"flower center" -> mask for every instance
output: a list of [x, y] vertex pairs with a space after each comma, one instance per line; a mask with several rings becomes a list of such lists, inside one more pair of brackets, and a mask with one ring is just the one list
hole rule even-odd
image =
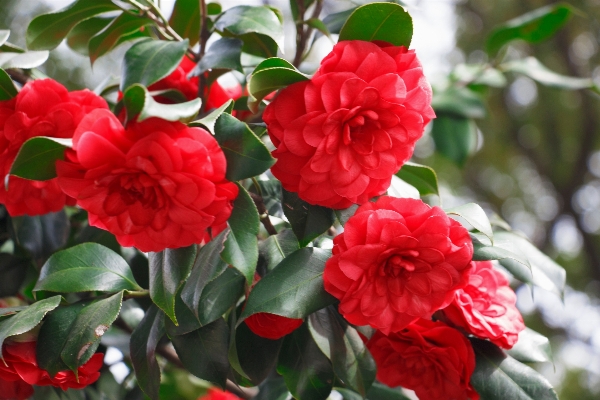
[[139, 202], [143, 205], [153, 208], [159, 208], [162, 198], [162, 193], [157, 193], [161, 190], [154, 183], [152, 179], [138, 174], [129, 174], [127, 175], [123, 175], [118, 178], [113, 180], [109, 188], [109, 192], [118, 192], [121, 198], [125, 204], [130, 205]]
[[397, 277], [401, 275], [405, 272], [412, 272], [416, 269], [414, 264], [411, 260], [411, 258], [418, 256], [418, 252], [414, 250], [410, 250], [403, 255], [393, 255], [387, 259], [384, 267], [384, 271], [386, 275], [390, 276]]
[[379, 122], [378, 123], [379, 116], [374, 110], [355, 110], [349, 114], [353, 115], [344, 122], [344, 144], [349, 145], [352, 141], [354, 135], [362, 133], [364, 128], [380, 128], [381, 126]]

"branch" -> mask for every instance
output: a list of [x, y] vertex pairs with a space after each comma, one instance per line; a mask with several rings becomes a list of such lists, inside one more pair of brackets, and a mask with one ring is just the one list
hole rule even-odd
[[16, 82], [22, 85], [26, 84], [28, 81], [32, 80], [32, 78], [19, 69], [7, 69], [6, 71], [9, 76]]
[[249, 193], [257, 208], [260, 218], [261, 223], [262, 223], [269, 235], [275, 235], [278, 233], [274, 226], [273, 226], [271, 222], [263, 198], [259, 195], [251, 192]]
[[[196, 60], [198, 63], [202, 59], [206, 52], [206, 45], [208, 40], [210, 36], [210, 31], [208, 30], [207, 17], [207, 8], [205, 0], [200, 0], [200, 10], [201, 26], [199, 40], [199, 52], [197, 55]], [[207, 77], [206, 73], [202, 73], [199, 77], [198, 93], [198, 97], [202, 100], [201, 105], [199, 112], [201, 115], [205, 110], [205, 106], [207, 95], [206, 91], [207, 85]]]

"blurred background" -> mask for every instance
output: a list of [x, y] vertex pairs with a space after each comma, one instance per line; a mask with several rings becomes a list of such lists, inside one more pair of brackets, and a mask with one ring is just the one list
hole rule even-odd
[[[543, 86], [526, 76], [507, 73], [504, 81], [477, 89], [487, 108], [486, 114], [476, 119], [476, 140], [462, 168], [435, 151], [435, 143], [428, 132], [418, 144], [414, 159], [435, 169], [441, 182], [443, 206], [449, 207], [471, 201], [481, 204], [490, 215], [495, 212], [566, 269], [568, 286], [563, 301], [553, 294], [537, 288], [532, 292], [524, 285], [517, 287], [518, 304], [528, 326], [551, 339], [555, 363], [533, 365], [556, 386], [560, 399], [600, 399], [600, 97], [588, 90], [565, 90]], [[578, 0], [569, 2], [576, 10], [569, 22], [550, 39], [535, 45], [515, 41], [502, 54], [502, 59], [489, 60], [484, 48], [485, 39], [495, 26], [543, 6], [556, 3], [543, 0], [405, 0], [415, 24], [415, 34], [411, 48], [415, 48], [436, 91], [442, 91], [448, 84], [448, 76], [466, 64], [483, 64], [534, 56], [553, 71], [574, 77], [591, 78], [600, 86], [600, 0]], [[72, 89], [93, 88], [111, 74], [118, 75], [126, 45], [99, 59], [92, 69], [88, 58], [72, 51], [63, 43], [40, 70]], [[0, 4], [0, 29], [11, 29], [11, 43], [23, 46], [25, 29], [33, 16], [66, 6], [71, 0], [3, 0]], [[289, 23], [284, 57], [294, 58], [294, 36], [288, 1], [221, 0], [224, 9], [236, 5], [268, 4], [280, 8]], [[332, 47], [332, 42], [322, 35], [301, 69], [311, 72]], [[347, 9], [363, 2], [340, 0], [325, 0], [322, 16]], [[127, 368], [119, 352], [112, 349], [113, 371], [117, 377], [127, 375]], [[161, 6], [168, 16], [173, 6], [173, 0], [161, 0]]]

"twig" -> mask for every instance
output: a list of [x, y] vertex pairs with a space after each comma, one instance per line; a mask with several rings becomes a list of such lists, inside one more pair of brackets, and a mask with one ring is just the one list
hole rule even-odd
[[[313, 32], [313, 28], [309, 26], [305, 26], [304, 15], [307, 11], [304, 5], [304, 0], [296, 0], [298, 11], [298, 21], [295, 21], [297, 33], [296, 40], [297, 45], [293, 65], [297, 67], [302, 63], [306, 49], [308, 41]], [[323, 0], [317, 0], [310, 19], [318, 18], [323, 8]]]
[[16, 69], [7, 69], [6, 71], [9, 76], [16, 82], [17, 82], [22, 85], [26, 84], [28, 81], [32, 80], [32, 78], [20, 70]]
[[[200, 10], [201, 26], [199, 40], [199, 52], [195, 61], [200, 62], [206, 52], [206, 46], [208, 39], [210, 36], [210, 32], [207, 25], [207, 8], [205, 0], [200, 0]], [[205, 93], [207, 85], [207, 78], [206, 73], [202, 73], [199, 77], [198, 93], [198, 97], [202, 100], [201, 107], [199, 111], [200, 114], [205, 111], [205, 106], [207, 94]]]
[[250, 195], [256, 206], [259, 214], [261, 223], [262, 223], [269, 235], [275, 235], [278, 233], [274, 226], [273, 226], [271, 222], [263, 199], [260, 195], [250, 192]]

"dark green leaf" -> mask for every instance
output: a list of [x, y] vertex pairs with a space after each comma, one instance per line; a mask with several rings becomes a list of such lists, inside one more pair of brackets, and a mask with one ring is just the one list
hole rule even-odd
[[87, 225], [82, 229], [76, 237], [75, 241], [80, 244], [89, 242], [96, 243], [108, 248], [118, 254], [121, 254], [121, 246], [117, 241], [115, 236], [109, 232], [102, 229]]
[[126, 53], [124, 58], [123, 73], [120, 89], [123, 91], [132, 85], [138, 83], [147, 87], [168, 75], [176, 69], [185, 53], [188, 47], [188, 40], [180, 42], [153, 40], [144, 40], [133, 45]]
[[129, 121], [134, 120], [136, 116], [140, 114], [144, 108], [146, 101], [146, 97], [148, 92], [144, 86], [137, 84], [135, 84], [125, 90], [123, 94], [123, 104], [125, 108], [126, 114], [126, 120]]
[[479, 96], [471, 90], [465, 87], [458, 88], [456, 87], [451, 87], [443, 91], [435, 93], [431, 104], [437, 113], [449, 114], [456, 117], [473, 118], [481, 118], [485, 117], [486, 113], [485, 105]]
[[16, 244], [24, 248], [37, 260], [43, 259], [43, 261], [58, 249], [65, 245], [69, 236], [70, 224], [65, 212], [61, 211], [33, 217], [28, 216], [14, 217], [11, 218], [12, 237]]
[[[36, 302], [17, 314], [0, 322], [0, 349], [6, 338], [24, 333], [29, 331], [37, 326], [48, 312], [56, 308], [59, 304], [61, 300], [61, 296], [53, 296], [53, 297]], [[2, 352], [0, 351], [0, 358], [4, 359]]]
[[412, 19], [402, 6], [392, 3], [373, 3], [360, 6], [352, 13], [343, 26], [339, 35], [339, 41], [352, 40], [377, 41], [384, 41], [397, 46], [404, 46], [408, 48], [411, 42], [413, 31], [413, 26]]
[[375, 380], [376, 370], [375, 362], [367, 349], [358, 332], [353, 328], [330, 306], [314, 313], [309, 316], [308, 325], [312, 337], [322, 352], [331, 360], [335, 374], [346, 386], [359, 393], [364, 397]]
[[30, 263], [29, 260], [5, 253], [0, 253], [0, 298], [2, 297], [15, 296], [18, 292], [26, 276], [28, 267]]
[[226, 323], [221, 317], [210, 324], [192, 332], [182, 335], [171, 335], [170, 330], [171, 322], [166, 320], [167, 329], [176, 351], [181, 361], [188, 371], [199, 378], [206, 380], [223, 388], [225, 384], [229, 370], [229, 362], [227, 357], [229, 344], [229, 329]]
[[531, 266], [525, 255], [508, 241], [496, 238], [494, 247], [486, 236], [471, 234], [474, 248], [473, 261], [499, 260], [502, 265], [519, 280], [526, 283], [532, 283], [533, 281]]
[[343, 26], [346, 22], [349, 17], [356, 9], [356, 7], [336, 13], [333, 13], [326, 16], [323, 21], [330, 33], [339, 34]]
[[12, 80], [8, 74], [2, 69], [0, 69], [0, 101], [10, 100], [18, 94], [18, 92]]
[[255, 193], [261, 196], [266, 209], [269, 215], [282, 218], [283, 214], [282, 201], [281, 183], [277, 180], [267, 180], [269, 181], [258, 180], [258, 190], [254, 185], [249, 188], [249, 192]]
[[208, 3], [207, 6], [207, 14], [210, 15], [217, 15], [221, 13], [222, 11], [222, 6], [218, 3]]
[[285, 400], [289, 399], [289, 392], [286, 386], [284, 379], [274, 371], [272, 371], [268, 378], [264, 381], [258, 386], [260, 392], [251, 400]]
[[79, 53], [87, 56], [89, 53], [88, 44], [91, 38], [93, 37], [101, 31], [114, 20], [114, 17], [94, 17], [83, 21], [76, 25], [70, 32], [67, 37], [67, 43], [69, 47]]
[[310, 204], [300, 199], [296, 193], [290, 192], [283, 190], [283, 208], [285, 215], [289, 221], [301, 247], [304, 247], [317, 237], [326, 231], [332, 226], [335, 216], [333, 210], [325, 207]]
[[400, 388], [394, 389], [382, 384], [376, 381], [371, 387], [367, 395], [367, 400], [409, 400], [409, 398], [403, 394]]
[[166, 249], [160, 253], [149, 252], [150, 290], [150, 295], [154, 303], [165, 312], [176, 325], [177, 321], [175, 314], [175, 297], [184, 281], [188, 276], [196, 258], [197, 248], [196, 244], [188, 247], [176, 249]]
[[28, 51], [23, 53], [15, 52], [6, 52], [0, 53], [0, 67], [4, 69], [18, 68], [25, 69], [29, 69], [37, 67], [43, 64], [48, 59], [49, 53], [48, 51]]
[[512, 348], [506, 352], [512, 357], [521, 362], [545, 362], [552, 361], [552, 352], [548, 338], [526, 327], [525, 330], [521, 331], [517, 342]]
[[307, 25], [315, 29], [316, 29], [324, 35], [328, 37], [331, 37], [331, 33], [324, 22], [317, 18], [311, 18], [304, 22]]
[[547, 68], [537, 59], [533, 57], [526, 58], [512, 61], [503, 64], [499, 67], [504, 71], [507, 71], [522, 74], [546, 86], [569, 90], [575, 90], [591, 88], [595, 88], [594, 81], [590, 78], [586, 78], [572, 77], [559, 74]]
[[140, 31], [141, 28], [153, 24], [152, 20], [141, 16], [136, 16], [124, 11], [120, 16], [115, 19], [101, 32], [89, 40], [89, 56], [92, 64], [100, 57], [110, 51], [118, 45], [123, 43], [123, 39], [131, 36], [136, 37], [135, 33]]
[[181, 37], [189, 39], [190, 46], [194, 46], [198, 41], [200, 34], [200, 2], [197, 0], [176, 0], [175, 3], [172, 14], [169, 20], [169, 24]]
[[66, 37], [74, 26], [83, 21], [99, 14], [120, 9], [111, 0], [78, 0], [60, 11], [55, 13], [41, 15], [34, 18], [29, 25], [27, 29], [26, 36], [27, 48], [34, 50], [51, 50], [58, 46], [62, 40]]
[[55, 161], [64, 159], [64, 151], [72, 145], [72, 139], [65, 139], [45, 137], [40, 136], [29, 139], [22, 145], [10, 169], [10, 174], [27, 179], [44, 181], [55, 178], [56, 174]]
[[[231, 35], [242, 40], [243, 41], [242, 52], [259, 57], [266, 58], [278, 56], [277, 55], [278, 44], [269, 36], [257, 33], [249, 33], [241, 35]], [[225, 32], [224, 36], [229, 36], [229, 33]]]
[[445, 210], [447, 214], [456, 215], [460, 216], [476, 229], [485, 235], [491, 240], [493, 241], [493, 233], [491, 225], [485, 212], [477, 203], [468, 203], [460, 206]]
[[155, 101], [146, 88], [138, 84], [134, 84], [127, 89], [124, 94], [123, 100], [126, 110], [128, 121], [134, 118], [138, 114], [137, 120], [140, 121], [153, 117], [157, 117], [169, 121], [174, 121], [187, 122], [194, 118], [197, 114], [201, 106], [201, 100], [197, 98], [189, 101], [173, 104], [165, 104]]
[[243, 73], [243, 71], [240, 58], [243, 44], [242, 40], [235, 38], [229, 38], [225, 37], [218, 40], [211, 45], [194, 70], [194, 74], [199, 75], [211, 69], [235, 70]]
[[29, 306], [18, 306], [16, 307], [4, 307], [0, 308], [0, 317], [6, 317], [14, 315], [21, 311], [25, 310]]
[[350, 218], [354, 215], [359, 206], [357, 205], [353, 205], [349, 207], [350, 208], [339, 210], [334, 210], [336, 217], [341, 225], [345, 225]]
[[490, 342], [471, 338], [476, 357], [476, 367], [471, 379], [471, 383], [477, 392], [481, 395], [482, 399], [540, 400], [559, 400], [550, 383], [541, 375], [529, 367], [504, 354], [501, 350]]
[[294, 397], [300, 399], [323, 400], [327, 399], [332, 390], [334, 375], [331, 363], [321, 351], [312, 338], [306, 325], [305, 323], [285, 338], [280, 352], [277, 370], [284, 378], [287, 387]]
[[249, 94], [248, 105], [251, 111], [256, 113], [259, 105], [263, 98], [276, 90], [294, 83], [308, 80], [308, 77], [300, 72], [289, 62], [280, 58], [274, 57], [263, 61], [254, 70], [248, 82], [248, 88]]
[[461, 84], [476, 85], [483, 85], [491, 87], [498, 87], [498, 88], [506, 86], [507, 80], [503, 73], [499, 70], [492, 67], [488, 63], [484, 64], [458, 64], [451, 73], [451, 79], [460, 82]]
[[227, 161], [227, 167], [226, 178], [231, 181], [235, 181], [252, 177], [259, 175], [267, 170], [274, 164], [275, 160], [271, 155], [269, 151], [259, 138], [252, 131], [248, 125], [225, 113], [220, 116], [215, 125], [215, 137], [223, 151]]
[[511, 20], [494, 29], [488, 38], [486, 44], [486, 49], [489, 54], [493, 55], [506, 44], [516, 39], [520, 39], [532, 43], [538, 43], [547, 39], [554, 35], [568, 20], [573, 12], [572, 6], [563, 2], [543, 7]]
[[219, 17], [215, 23], [215, 28], [220, 31], [227, 31], [238, 37], [246, 34], [253, 33], [265, 35], [273, 39], [282, 50], [284, 46], [283, 39], [284, 39], [283, 28], [281, 22], [274, 11], [268, 7], [264, 6], [236, 6], [227, 10]]
[[142, 289], [135, 280], [128, 264], [120, 255], [101, 245], [94, 243], [84, 243], [56, 253], [51, 256], [41, 269], [38, 281], [33, 291], [43, 290], [64, 293], [68, 293], [92, 291], [99, 291], [114, 292], [122, 290], [128, 290], [133, 291]]
[[155, 356], [157, 345], [165, 333], [165, 314], [153, 304], [147, 311], [143, 319], [131, 335], [130, 348], [131, 359], [135, 372], [137, 382], [144, 392], [149, 397], [153, 400], [159, 399], [159, 391], [161, 372]]
[[437, 176], [434, 170], [430, 167], [410, 162], [406, 162], [396, 174], [401, 179], [419, 190], [420, 195], [423, 196], [433, 194], [439, 195]]
[[260, 242], [259, 246], [260, 255], [264, 261], [266, 271], [262, 271], [261, 276], [269, 272], [279, 264], [283, 259], [299, 249], [298, 241], [292, 230], [288, 229], [283, 229], [276, 235], [271, 235], [265, 241]]
[[233, 210], [228, 222], [231, 228], [231, 232], [226, 241], [224, 250], [222, 254], [223, 260], [238, 269], [245, 277], [249, 285], [252, 283], [258, 259], [258, 241], [257, 236], [259, 232], [260, 218], [254, 202], [248, 193], [242, 186], [238, 184], [239, 190], [238, 196], [234, 202]]
[[245, 280], [243, 276], [235, 268], [227, 268], [223, 273], [213, 280], [207, 283], [203, 291], [199, 301], [198, 318], [201, 325], [206, 325], [214, 321], [219, 318], [237, 302], [244, 292]]
[[208, 114], [199, 119], [189, 123], [188, 126], [202, 126], [206, 128], [209, 132], [215, 135], [215, 127], [216, 123], [220, 116], [230, 108], [233, 104], [233, 100], [229, 99], [226, 103], [215, 109]]
[[326, 261], [332, 255], [330, 250], [315, 248], [304, 248], [296, 251], [287, 257], [275, 268], [255, 285], [249, 296], [244, 311], [239, 319], [243, 319], [253, 314], [261, 312], [267, 312], [291, 318], [300, 319], [304, 318], [310, 314], [333, 303], [335, 299], [324, 290], [322, 277]]
[[457, 117], [450, 114], [438, 113], [437, 117], [433, 122], [433, 126], [431, 132], [437, 151], [460, 166], [464, 165], [469, 155], [473, 153], [476, 147], [477, 133], [477, 128], [475, 124], [472, 120], [465, 118]]

